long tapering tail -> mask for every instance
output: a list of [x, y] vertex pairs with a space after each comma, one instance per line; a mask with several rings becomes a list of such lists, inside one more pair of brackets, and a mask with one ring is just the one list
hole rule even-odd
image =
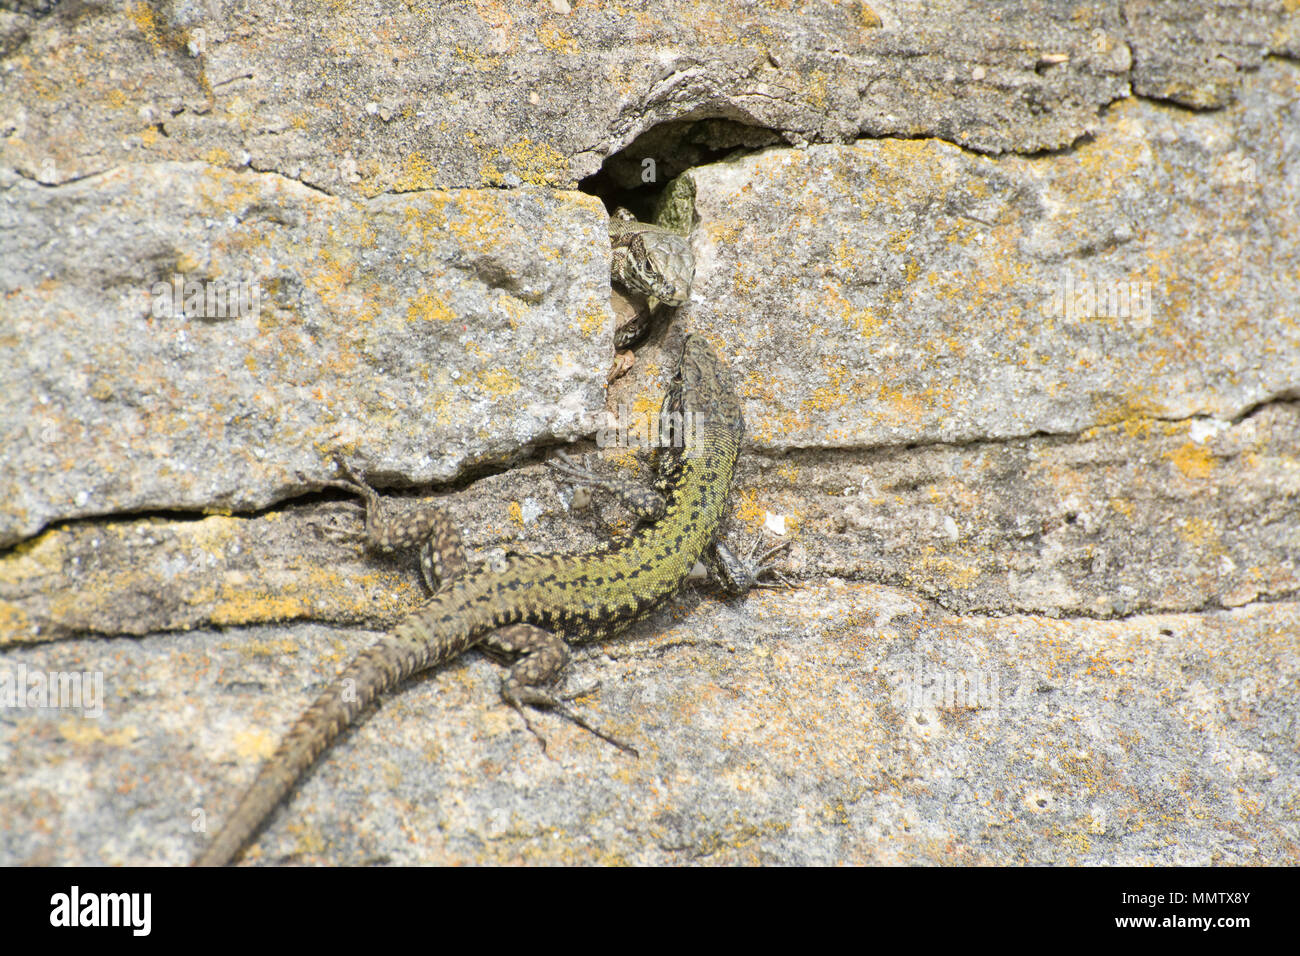
[[377, 697], [413, 675], [460, 653], [472, 645], [481, 628], [474, 626], [473, 617], [464, 606], [454, 610], [446, 606], [450, 601], [437, 599], [359, 654], [302, 715], [264, 766], [214, 840], [195, 861], [196, 866], [221, 866], [231, 861], [326, 747]]

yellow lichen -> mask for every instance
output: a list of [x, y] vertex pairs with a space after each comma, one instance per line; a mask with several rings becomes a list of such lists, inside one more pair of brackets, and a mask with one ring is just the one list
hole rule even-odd
[[392, 188], [397, 191], [410, 191], [434, 189], [439, 169], [422, 153], [414, 152], [407, 155], [403, 161], [402, 167], [393, 182]]
[[128, 4], [126, 8], [126, 14], [149, 43], [156, 50], [162, 50], [162, 33], [155, 19], [153, 10], [146, 2], [134, 2]]
[[1178, 448], [1165, 453], [1165, 457], [1171, 460], [1184, 475], [1191, 479], [1202, 480], [1210, 477], [1214, 470], [1214, 455], [1201, 444], [1189, 441]]
[[233, 746], [235, 751], [241, 758], [249, 760], [263, 760], [274, 754], [279, 740], [276, 735], [265, 730], [257, 729], [236, 731], [233, 737]]
[[522, 384], [515, 375], [503, 368], [480, 372], [477, 377], [483, 388], [492, 395], [500, 397], [512, 394], [522, 388]]
[[447, 322], [455, 319], [455, 313], [447, 302], [444, 297], [436, 293], [427, 293], [412, 298], [408, 305], [406, 317], [409, 322], [422, 321], [430, 321]]

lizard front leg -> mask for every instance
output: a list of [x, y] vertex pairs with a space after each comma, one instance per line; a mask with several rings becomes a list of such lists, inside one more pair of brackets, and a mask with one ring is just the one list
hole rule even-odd
[[421, 575], [430, 592], [436, 594], [466, 573], [469, 567], [461, 535], [444, 509], [429, 505], [403, 510], [396, 509], [371, 486], [361, 478], [341, 459], [336, 457], [334, 462], [345, 478], [318, 482], [322, 486], [352, 492], [362, 496], [365, 516], [365, 539], [368, 546], [377, 551], [388, 552], [419, 546]]
[[662, 515], [666, 507], [666, 501], [662, 494], [631, 479], [603, 476], [574, 464], [567, 455], [561, 453], [545, 464], [553, 471], [577, 483], [613, 493], [631, 511], [639, 523], [653, 521]]

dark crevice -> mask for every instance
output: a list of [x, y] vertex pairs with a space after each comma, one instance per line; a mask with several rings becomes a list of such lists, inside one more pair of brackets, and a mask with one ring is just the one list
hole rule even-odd
[[[599, 656], [607, 656], [615, 660], [646, 661], [661, 660], [671, 653], [684, 648], [697, 649], [704, 648], [727, 651], [734, 646], [733, 642], [718, 640], [702, 640], [680, 639], [642, 646], [633, 645], [627, 638], [636, 636], [629, 632], [617, 639], [601, 646], [599, 655], [593, 654], [592, 658]], [[652, 640], [656, 631], [651, 629], [642, 636], [645, 641]], [[655, 621], [653, 616], [647, 621]]]
[[[262, 175], [276, 175], [296, 182], [322, 195], [332, 198], [337, 198], [334, 193], [318, 185], [312, 183], [298, 176], [292, 176], [277, 168], [260, 168], [251, 161], [246, 167], [249, 171]], [[242, 167], [230, 165], [218, 167], [239, 171]]]
[[[928, 592], [891, 577], [873, 574], [865, 569], [859, 574], [839, 573], [822, 577], [785, 574], [797, 590], [825, 587], [830, 579], [881, 587], [907, 595], [909, 599], [930, 608], [926, 616], [939, 617], [947, 615], [970, 619], [993, 620], [1018, 617], [1032, 617], [1055, 621], [1122, 622], [1175, 615], [1192, 615], [1246, 611], [1256, 607], [1292, 603], [1300, 597], [1300, 589], [1289, 589], [1257, 596], [1253, 599], [1240, 605], [1228, 606], [1208, 596], [1195, 605], [1162, 607], [1146, 604], [1116, 613], [1097, 613], [1081, 610], [1004, 606], [963, 607], [946, 599], [945, 594]], [[681, 642], [702, 647], [709, 642]]]
[[43, 187], [52, 189], [70, 185], [106, 173], [107, 169], [87, 172], [61, 180], [56, 183], [48, 183], [18, 167], [11, 167], [19, 177]]
[[[1081, 132], [1068, 143], [1058, 147], [1049, 147], [1033, 150], [1012, 148], [1004, 150], [980, 149], [946, 137], [938, 132], [911, 134], [883, 133], [875, 136], [865, 131], [850, 143], [895, 140], [932, 140], [953, 146], [969, 154], [985, 158], [1000, 155], [1013, 155], [1028, 159], [1038, 159], [1069, 155], [1096, 139], [1095, 133]], [[1191, 104], [1172, 98], [1133, 91], [1131, 80], [1136, 71], [1137, 55], [1135, 51], [1133, 65], [1128, 72], [1130, 83], [1128, 95], [1117, 97], [1097, 107], [1098, 122], [1104, 122], [1112, 106], [1130, 100], [1139, 100], [1177, 109], [1191, 115], [1219, 112], [1230, 106], [1231, 102], [1201, 106]], [[1294, 55], [1287, 51], [1270, 51], [1263, 59], [1283, 61], [1293, 64], [1300, 63], [1300, 55]], [[1255, 68], [1239, 68], [1239, 78], [1233, 92], [1242, 85], [1244, 76], [1257, 72]]]
[[1160, 96], [1153, 93], [1139, 93], [1135, 92], [1132, 97], [1134, 99], [1180, 110], [1189, 114], [1208, 114], [1222, 111], [1232, 105], [1232, 101], [1202, 105], [1191, 104], [1170, 96]]
[[1275, 395], [1268, 396], [1261, 400], [1248, 406], [1238, 414], [1228, 420], [1231, 424], [1239, 424], [1255, 416], [1269, 407], [1275, 405], [1282, 405], [1295, 404], [1300, 401], [1300, 385], [1285, 390]]
[[1292, 589], [1259, 596], [1241, 605], [1228, 606], [1210, 598], [1193, 606], [1160, 608], [1152, 605], [1146, 605], [1120, 613], [1090, 613], [1086, 611], [1058, 611], [1029, 608], [1009, 608], [1005, 610], [985, 609], [963, 609], [946, 605], [941, 597], [922, 594], [885, 582], [884, 586], [906, 591], [912, 597], [933, 602], [949, 613], [960, 617], [989, 619], [993, 620], [1011, 617], [1033, 617], [1065, 622], [1075, 621], [1122, 622], [1175, 615], [1195, 615], [1244, 611], [1263, 606], [1292, 603], [1300, 596], [1300, 590]]
[[643, 221], [654, 221], [659, 211], [658, 204], [667, 184], [690, 168], [723, 160], [735, 155], [783, 142], [780, 132], [763, 127], [751, 126], [729, 119], [708, 119], [672, 121], [660, 124], [643, 133], [624, 149], [609, 156], [599, 171], [579, 182], [579, 189], [601, 199], [610, 213], [621, 205]]
[[224, 80], [212, 84], [212, 89], [216, 89], [241, 80], [254, 80], [254, 74], [250, 73], [241, 73]]
[[[160, 507], [100, 513], [53, 521], [22, 539], [0, 549], [0, 560], [43, 534], [90, 524], [123, 523], [153, 518], [174, 522], [197, 521], [218, 513], [252, 520], [297, 505], [356, 499], [338, 489], [313, 487], [309, 480], [264, 507], [244, 510], [227, 509], [223, 506], [209, 505], [209, 510]], [[806, 465], [831, 464], [844, 454], [895, 454], [925, 449], [970, 448], [1040, 442], [1052, 446], [1066, 445], [1103, 424], [1097, 422], [1078, 431], [1054, 433], [1040, 430], [1012, 436], [909, 442], [774, 449], [756, 448], [755, 452], [764, 459], [801, 462]], [[531, 451], [506, 462], [467, 464], [453, 480], [415, 485], [401, 483], [400, 475], [363, 472], [361, 476], [387, 496], [422, 497], [449, 494], [466, 490], [481, 480], [509, 473], [524, 467], [543, 464], [558, 447], [573, 455], [589, 449], [582, 442], [542, 439], [533, 444]], [[1274, 405], [1294, 405], [1300, 402], [1300, 385], [1260, 400], [1225, 421], [1236, 426]], [[1145, 416], [1139, 420], [1175, 423], [1212, 418], [1205, 413], [1182, 417]]]

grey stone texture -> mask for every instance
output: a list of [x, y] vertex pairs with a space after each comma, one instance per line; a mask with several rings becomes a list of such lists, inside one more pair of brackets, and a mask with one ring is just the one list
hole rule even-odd
[[[424, 598], [412, 557], [366, 554], [348, 496], [319, 488], [340, 455], [410, 507], [431, 501], [450, 509], [474, 560], [593, 545], [601, 533], [542, 464], [554, 445], [576, 441], [589, 464], [645, 470], [639, 456], [593, 449], [598, 412], [653, 415], [685, 328], [705, 333], [732, 367], [749, 425], [728, 539], [737, 547], [790, 539], [777, 564], [790, 585], [734, 600], [694, 586], [621, 639], [577, 651], [568, 687], [601, 686], [577, 705], [642, 751], [634, 760], [562, 720], [540, 715], [546, 752], [497, 698], [500, 667], [477, 652], [403, 686], [326, 754], [245, 855], [248, 863], [955, 864], [1300, 864], [1300, 457], [1300, 18], [1291, 2], [941, 2], [802, 4], [798, 10], [721, 2], [600, 5], [558, 0], [537, 6], [356, 3], [295, 18], [286, 8], [224, 4], [6, 4], [0, 21], [0, 864], [182, 864], [192, 859], [293, 720], [352, 655]], [[649, 206], [675, 175], [667, 218], [690, 226], [699, 266], [693, 299], [649, 333], [630, 372], [602, 389], [614, 359], [604, 207], [579, 184]]]

